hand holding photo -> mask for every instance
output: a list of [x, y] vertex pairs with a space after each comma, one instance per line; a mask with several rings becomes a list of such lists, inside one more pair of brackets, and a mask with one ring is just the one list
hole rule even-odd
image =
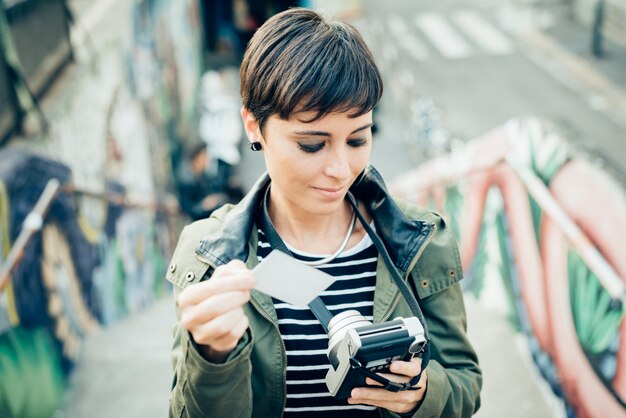
[[252, 271], [257, 281], [256, 289], [282, 301], [298, 306], [306, 306], [334, 282], [334, 277], [307, 265], [301, 263], [292, 257], [278, 250], [274, 250], [259, 264]]

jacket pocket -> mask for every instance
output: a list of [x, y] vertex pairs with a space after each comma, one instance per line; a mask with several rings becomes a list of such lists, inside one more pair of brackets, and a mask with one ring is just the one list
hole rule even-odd
[[207, 232], [207, 224], [205, 220], [186, 226], [182, 231], [170, 262], [168, 266], [165, 278], [171, 283], [182, 290], [190, 284], [200, 282], [209, 269], [210, 265], [199, 258], [196, 254], [196, 249], [200, 240]]

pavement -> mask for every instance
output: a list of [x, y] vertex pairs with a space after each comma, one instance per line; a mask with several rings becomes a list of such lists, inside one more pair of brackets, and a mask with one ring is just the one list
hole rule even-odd
[[[88, 338], [85, 342], [83, 355], [71, 378], [65, 406], [55, 414], [53, 418], [111, 418], [166, 417], [172, 373], [169, 352], [171, 341], [171, 330], [175, 317], [172, 300], [168, 298], [158, 301], [138, 315], [116, 324]], [[506, 321], [495, 316], [471, 299], [467, 299], [469, 335], [478, 353], [484, 375], [481, 410], [474, 416], [481, 418], [494, 418], [504, 416], [512, 418], [553, 418], [560, 417], [557, 403], [548, 396], [546, 388], [536, 374], [524, 349], [524, 341], [512, 332]]]
[[[386, 96], [376, 117], [380, 132], [375, 141], [372, 162], [388, 180], [420, 163], [420, 155], [408, 151], [404, 131], [410, 129], [403, 112], [410, 103], [402, 102], [401, 88], [411, 84], [409, 91], [432, 95], [441, 106], [445, 125], [461, 137], [470, 138], [486, 131], [512, 116], [538, 111], [566, 121], [584, 142], [593, 137], [594, 143], [587, 144], [610, 164], [619, 167], [626, 149], [623, 143], [624, 124], [621, 105], [626, 82], [622, 58], [626, 51], [609, 44], [607, 56], [599, 61], [582, 48], [583, 31], [558, 11], [558, 4], [551, 1], [547, 10], [555, 19], [550, 27], [536, 35], [514, 36], [516, 52], [504, 57], [477, 56], [453, 62], [435, 58], [426, 65], [417, 61], [409, 62], [410, 53], [394, 62], [388, 46], [390, 35], [387, 31], [387, 40], [380, 38], [382, 33], [371, 29], [386, 24], [385, 6], [365, 0], [361, 24], [369, 28], [365, 34], [373, 44], [374, 55], [383, 57], [386, 82], [391, 78]], [[166, 416], [171, 376], [169, 349], [174, 318], [173, 301], [165, 298], [138, 315], [120, 322], [86, 339], [83, 356], [71, 377], [65, 406], [56, 413], [55, 418], [155, 417]], [[532, 363], [525, 339], [514, 331], [497, 307], [466, 297], [469, 336], [478, 353], [484, 375], [481, 409], [476, 416], [480, 418], [511, 417], [564, 417], [564, 412], [559, 400], [554, 398]], [[263, 170], [262, 154], [244, 151], [240, 171], [242, 183], [248, 188]], [[500, 2], [480, 1], [476, 7], [487, 16], [498, 16]], [[415, 7], [416, 2], [396, 0], [394, 10]], [[468, 85], [468, 75], [457, 71], [475, 69], [476, 80]], [[437, 12], [446, 13], [446, 1], [437, 2]], [[401, 75], [404, 68], [411, 68], [412, 82]]]
[[[467, 141], [513, 118], [532, 115], [550, 120], [571, 144], [596, 156], [626, 179], [623, 162], [626, 158], [626, 149], [623, 138], [626, 127], [626, 110], [624, 106], [626, 49], [606, 41], [606, 55], [600, 59], [592, 57], [588, 50], [590, 30], [577, 24], [571, 16], [571, 2], [507, 0], [444, 0], [426, 3], [403, 0], [384, 2], [363, 0], [364, 14], [354, 22], [364, 35], [382, 70], [386, 89], [382, 104], [396, 129], [391, 135], [404, 137], [415, 164], [429, 147], [416, 133], [421, 128], [415, 122], [421, 119], [443, 126], [449, 133], [448, 148], [453, 141]], [[498, 44], [493, 42], [494, 36], [485, 36], [477, 27], [488, 28], [502, 41]], [[426, 98], [433, 103], [425, 109], [419, 102]]]
[[551, 1], [546, 5], [544, 11], [550, 16], [548, 26], [542, 31], [534, 31], [522, 34], [521, 37], [525, 45], [524, 51], [527, 58], [558, 82], [577, 95], [582, 102], [586, 103], [590, 112], [606, 116], [610, 123], [618, 128], [613, 137], [596, 140], [591, 136], [580, 138], [579, 146], [596, 157], [607, 162], [610, 167], [606, 167], [624, 184], [626, 184], [626, 167], [623, 163], [626, 153], [626, 143], [623, 136], [626, 131], [626, 43], [619, 44], [607, 37], [602, 38], [603, 52], [601, 56], [594, 56], [591, 51], [591, 29], [583, 27], [575, 22], [568, 3]]
[[169, 354], [172, 338], [171, 328], [175, 321], [175, 312], [172, 298], [167, 298], [158, 301], [142, 312], [115, 324], [85, 339], [82, 356], [71, 376], [64, 406], [52, 418], [117, 418], [164, 417], [168, 415], [168, 403], [172, 372]]

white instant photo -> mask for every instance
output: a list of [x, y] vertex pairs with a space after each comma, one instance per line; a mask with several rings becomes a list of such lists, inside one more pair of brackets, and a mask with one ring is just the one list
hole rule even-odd
[[257, 281], [256, 289], [284, 302], [299, 306], [306, 306], [333, 283], [335, 278], [319, 270], [301, 263], [292, 257], [278, 250], [273, 250], [263, 261], [254, 268], [252, 272]]

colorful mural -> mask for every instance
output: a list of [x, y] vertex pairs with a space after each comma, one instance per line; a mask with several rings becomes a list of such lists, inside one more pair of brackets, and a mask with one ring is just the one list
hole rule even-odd
[[[184, 146], [197, 138], [198, 114], [198, 92], [200, 79], [204, 66], [202, 58], [202, 33], [199, 17], [199, 2], [195, 0], [138, 0], [132, 14], [132, 40], [127, 63], [133, 92], [140, 101], [153, 126], [155, 133], [166, 140], [167, 152], [159, 149], [152, 155], [155, 166], [172, 167], [174, 172], [182, 157]], [[157, 177], [157, 185], [171, 186], [172, 178]]]
[[394, 193], [447, 214], [459, 241], [463, 267], [468, 272], [467, 291], [479, 298], [488, 298], [493, 268], [508, 298], [511, 323], [525, 335], [536, 366], [555, 394], [561, 398], [568, 416], [585, 417], [626, 417], [626, 266], [620, 241], [626, 232], [626, 190], [609, 173], [608, 168], [599, 166], [584, 152], [572, 148], [547, 121], [529, 118], [512, 121], [450, 154], [432, 160], [395, 180], [391, 188]]
[[[97, 231], [97, 241], [90, 241], [80, 224], [81, 214], [71, 187], [70, 171], [60, 163], [24, 151], [4, 150], [0, 154], [0, 171], [2, 224], [9, 227], [3, 230], [3, 243], [14, 243], [48, 179], [55, 178], [61, 182], [62, 190], [53, 201], [49, 212], [27, 246], [2, 295], [0, 306], [0, 373], [3, 377], [0, 384], [0, 416], [17, 417], [49, 417], [61, 401], [67, 375], [78, 359], [82, 340], [87, 334], [143, 308], [166, 292], [162, 278], [169, 249], [157, 234], [160, 221], [152, 210], [120, 207], [108, 202], [106, 228]], [[7, 376], [20, 376], [12, 380]], [[6, 257], [7, 244], [3, 248]]]
[[58, 179], [61, 188], [40, 225], [28, 225], [34, 232], [11, 274], [0, 281], [0, 417], [50, 418], [61, 405], [69, 374], [79, 358], [85, 336], [140, 311], [168, 292], [162, 277], [183, 220], [178, 214], [172, 173], [184, 143], [197, 139], [197, 92], [203, 65], [197, 0], [138, 0], [127, 6], [108, 10], [119, 23], [119, 30], [79, 36], [98, 40], [74, 46], [76, 60], [71, 74], [60, 87], [49, 90], [54, 96], [46, 110], [49, 129], [30, 141], [0, 150], [0, 252], [3, 268], [28, 216], [50, 179]]

